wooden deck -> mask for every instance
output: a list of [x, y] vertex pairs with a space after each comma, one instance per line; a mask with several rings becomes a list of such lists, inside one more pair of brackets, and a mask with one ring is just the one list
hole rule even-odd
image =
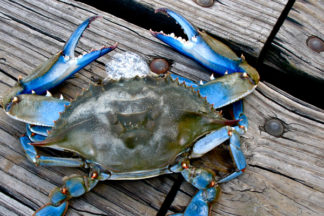
[[[222, 194], [218, 202], [213, 205], [212, 215], [324, 215], [324, 111], [312, 105], [298, 99], [270, 84], [265, 79], [258, 87], [254, 93], [245, 99], [244, 103], [250, 126], [248, 132], [243, 138], [242, 148], [247, 158], [248, 167], [244, 175], [228, 183], [222, 185]], [[196, 80], [207, 80], [209, 76], [208, 72], [192, 61], [182, 56], [151, 36], [148, 30], [138, 25], [78, 1], [68, 0], [23, 0], [3, 0], [0, 5], [0, 95], [16, 83], [18, 75], [26, 76], [34, 68], [62, 48], [65, 42], [77, 25], [90, 16], [100, 14], [104, 18], [97, 20], [87, 29], [78, 45], [77, 52], [86, 51], [119, 42], [119, 47], [115, 52], [131, 51], [136, 52], [149, 60], [155, 56], [174, 60], [171, 71]], [[320, 1], [296, 1], [285, 21], [269, 46], [268, 40], [280, 16], [289, 2], [285, 0], [262, 1], [246, 0], [217, 0], [211, 9], [199, 7], [191, 0], [169, 1], [128, 0], [132, 4], [137, 4], [148, 9], [166, 7], [180, 12], [198, 27], [215, 35], [225, 41], [239, 53], [244, 52], [250, 59], [258, 60], [260, 55], [264, 56], [258, 67], [269, 66], [284, 72], [301, 73], [319, 82], [324, 80], [323, 53], [317, 53], [309, 49], [306, 44], [307, 37], [314, 35], [324, 40], [324, 28], [323, 23], [324, 3]], [[62, 176], [85, 173], [81, 169], [37, 167], [27, 161], [18, 140], [25, 130], [25, 125], [7, 117], [4, 112], [0, 112], [0, 215], [30, 215], [37, 209], [48, 201], [48, 194], [54, 187], [62, 184]], [[161, 215], [164, 211], [170, 213], [183, 211], [192, 196], [197, 191], [191, 185], [178, 179], [177, 174], [139, 181], [109, 181], [101, 183], [92, 191], [78, 199], [73, 200], [67, 215]], [[74, 98], [95, 79], [105, 77], [104, 65], [112, 54], [108, 54], [84, 69], [53, 92], [57, 96], [61, 93], [68, 99]], [[272, 136], [264, 130], [265, 121], [273, 118], [280, 120], [286, 130], [281, 137]], [[172, 193], [180, 185], [171, 205], [165, 204], [173, 199]]]

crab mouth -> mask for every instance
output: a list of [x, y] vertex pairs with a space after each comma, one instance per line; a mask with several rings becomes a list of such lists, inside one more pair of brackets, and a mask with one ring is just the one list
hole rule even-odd
[[197, 38], [199, 35], [198, 31], [183, 17], [176, 13], [168, 9], [165, 8], [155, 9], [155, 13], [161, 13], [166, 15], [176, 21], [176, 23], [180, 25], [180, 26], [183, 31], [186, 38], [182, 38], [181, 36], [177, 36], [173, 33], [167, 34], [162, 31], [158, 32], [159, 31], [154, 31], [150, 29], [151, 34], [161, 40], [169, 44], [179, 43], [183, 46], [190, 45], [188, 44], [197, 42]]

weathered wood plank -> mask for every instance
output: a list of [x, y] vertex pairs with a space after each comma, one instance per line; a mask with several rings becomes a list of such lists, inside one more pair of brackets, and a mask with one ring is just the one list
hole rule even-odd
[[25, 214], [31, 215], [33, 212], [33, 210], [26, 206], [20, 203], [20, 202], [1, 192], [0, 193], [0, 211], [2, 215], [27, 215]]
[[324, 81], [324, 50], [320, 53], [313, 51], [307, 44], [307, 40], [312, 36], [316, 36], [322, 40], [322, 47], [324, 47], [324, 20], [323, 16], [324, 10], [324, 2], [315, 0], [309, 1], [297, 0], [289, 13], [287, 18], [280, 29], [265, 57], [265, 64], [275, 68], [285, 73], [290, 73], [291, 75], [295, 75], [303, 77], [310, 77], [319, 80], [323, 85]]
[[[214, 205], [213, 214], [222, 215], [322, 215], [324, 212], [324, 208], [320, 200], [324, 200], [324, 168], [323, 159], [324, 147], [323, 143], [324, 139], [324, 112], [311, 109], [285, 97], [262, 83], [261, 83], [254, 94], [247, 97], [244, 101], [245, 110], [249, 120], [249, 129], [242, 141], [243, 151], [247, 158], [248, 167], [245, 173], [237, 179], [222, 185], [222, 194], [218, 203]], [[186, 183], [184, 183], [175, 200], [171, 208], [173, 211], [181, 211], [196, 191]], [[264, 131], [264, 126], [266, 120], [272, 118], [279, 119], [283, 124], [285, 128], [285, 133], [280, 137], [274, 137]]]
[[[251, 0], [226, 0], [216, 1], [212, 7], [206, 8], [200, 6], [191, 0], [177, 0], [179, 1], [167, 0], [162, 1], [156, 0], [134, 0], [137, 2], [151, 8], [155, 9], [163, 7], [173, 10], [183, 15], [183, 16], [197, 27], [226, 40], [227, 42], [231, 42], [240, 48], [239, 49], [255, 57], [258, 57], [277, 20], [288, 1], [287, 0], [271, 1], [263, 0], [259, 1]], [[159, 31], [164, 29], [153, 29]]]
[[[256, 93], [246, 99], [245, 105], [250, 122], [249, 132], [243, 142], [243, 147], [248, 159], [249, 166], [245, 175], [222, 186], [224, 192], [219, 202], [215, 204], [214, 211], [223, 215], [235, 214], [250, 215], [291, 215], [289, 211], [302, 215], [322, 213], [321, 200], [323, 200], [323, 163], [323, 113], [293, 102], [261, 84]], [[0, 7], [0, 16], [2, 20], [0, 27], [1, 40], [0, 45], [0, 75], [3, 82], [0, 86], [0, 94], [13, 85], [15, 76], [28, 74], [37, 65], [59, 50], [72, 31], [81, 21], [94, 14], [100, 14], [106, 17], [93, 23], [79, 43], [77, 51], [89, 50], [94, 47], [100, 47], [103, 43], [112, 44], [116, 41], [121, 43], [117, 52], [128, 50], [134, 51], [144, 56], [159, 56], [174, 60], [172, 71], [194, 79], [208, 79], [209, 75], [201, 67], [154, 39], [146, 30], [88, 6], [71, 0], [55, 1], [29, 1], [3, 1]], [[82, 174], [83, 170], [54, 168], [35, 167], [27, 161], [18, 142], [19, 134], [24, 133], [24, 125], [10, 119], [1, 111], [0, 118], [0, 150], [1, 190], [7, 187], [6, 194], [33, 210], [47, 202], [47, 195], [55, 185], [61, 185], [63, 176], [75, 173]], [[107, 215], [155, 215], [174, 181], [166, 176], [143, 181], [123, 181], [102, 183], [91, 192], [79, 199], [72, 201], [72, 207], [68, 215], [83, 215], [89, 212]], [[104, 64], [109, 58], [110, 54], [80, 72], [77, 76], [56, 90], [73, 99], [90, 81], [91, 76], [105, 77]], [[288, 130], [281, 139], [272, 137], [259, 129], [268, 117], [276, 117], [284, 121]], [[170, 211], [183, 209], [194, 190], [190, 185], [184, 183]], [[304, 202], [311, 207], [302, 206]]]

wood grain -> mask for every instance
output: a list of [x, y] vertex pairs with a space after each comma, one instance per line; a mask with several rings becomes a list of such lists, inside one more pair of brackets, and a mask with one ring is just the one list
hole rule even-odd
[[306, 43], [307, 39], [312, 36], [316, 36], [324, 40], [324, 19], [323, 15], [324, 11], [324, 2], [313, 0], [309, 1], [297, 0], [290, 11], [287, 18], [280, 29], [265, 57], [265, 64], [266, 64], [279, 70], [286, 73], [303, 77], [315, 79], [324, 84], [324, 52], [318, 53], [309, 48]]
[[[222, 185], [223, 193], [220, 200], [214, 205], [213, 212], [223, 215], [320, 215], [324, 212], [321, 202], [324, 198], [323, 163], [324, 117], [323, 111], [297, 103], [266, 85], [261, 83], [256, 92], [245, 100], [245, 108], [250, 121], [250, 129], [243, 139], [243, 149], [249, 165], [246, 173], [237, 179]], [[209, 78], [209, 73], [192, 61], [182, 56], [152, 37], [148, 31], [135, 25], [86, 5], [70, 0], [55, 1], [51, 0], [38, 1], [34, 0], [19, 1], [15, 0], [4, 0], [0, 6], [0, 79], [0, 95], [12, 86], [19, 75], [26, 76], [32, 69], [58, 51], [78, 24], [90, 16], [100, 13], [105, 18], [94, 21], [83, 35], [77, 49], [77, 53], [113, 43], [117, 41], [121, 44], [115, 52], [133, 51], [145, 57], [149, 61], [154, 55], [174, 60], [171, 71], [196, 80]], [[25, 131], [24, 125], [7, 117], [4, 112], [0, 112], [0, 210], [15, 215], [28, 214], [48, 202], [48, 194], [54, 187], [62, 184], [62, 177], [73, 173], [81, 174], [85, 171], [77, 169], [36, 167], [27, 161], [18, 140], [19, 136]], [[156, 215], [174, 182], [173, 178], [169, 176], [162, 177], [139, 181], [109, 181], [99, 184], [93, 191], [78, 199], [73, 200], [68, 215]], [[81, 92], [81, 88], [86, 87], [91, 83], [91, 77], [101, 78], [105, 76], [104, 65], [113, 52], [93, 63], [54, 91], [56, 96], [61, 92], [68, 98], [74, 98]], [[169, 212], [182, 210], [187, 204], [195, 190], [191, 185], [184, 182]], [[287, 129], [282, 137], [276, 139], [262, 130], [265, 121], [272, 117], [280, 119]], [[49, 151], [40, 151], [46, 155]]]
[[[287, 2], [287, 0], [281, 0], [271, 1], [263, 0], [259, 1], [253, 0], [224, 0], [216, 1], [212, 7], [206, 8], [200, 6], [191, 0], [177, 0], [179, 1], [167, 0], [162, 1], [156, 0], [134, 0], [137, 2], [153, 9], [162, 8], [167, 8], [175, 11], [182, 15], [195, 26], [219, 37], [238, 46], [240, 50], [245, 52], [255, 57], [258, 57], [276, 22]], [[153, 29], [159, 31], [164, 29]]]

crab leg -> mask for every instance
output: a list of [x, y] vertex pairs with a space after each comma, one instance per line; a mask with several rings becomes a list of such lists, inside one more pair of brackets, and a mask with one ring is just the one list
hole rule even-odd
[[241, 149], [240, 142], [240, 136], [235, 130], [231, 133], [230, 134], [230, 152], [233, 158], [235, 164], [237, 168], [237, 171], [234, 172], [228, 176], [217, 182], [219, 183], [223, 183], [231, 180], [237, 177], [242, 174], [245, 170], [246, 166], [246, 162], [245, 157]]
[[65, 215], [68, 207], [68, 201], [72, 198], [78, 197], [88, 192], [96, 186], [98, 182], [106, 180], [109, 176], [108, 174], [102, 173], [97, 169], [95, 169], [90, 172], [89, 177], [72, 175], [72, 176], [63, 178], [65, 184], [61, 187], [58, 187], [53, 190], [50, 195], [50, 202], [39, 209], [32, 216], [46, 216], [50, 215], [61, 216]]
[[246, 133], [248, 126], [248, 120], [246, 116], [243, 111], [243, 104], [242, 100], [233, 103], [233, 111], [234, 119], [240, 120], [239, 126], [236, 126], [234, 127], [236, 132], [237, 132], [241, 135], [244, 135], [242, 134]]
[[44, 136], [48, 136], [48, 130], [49, 132], [52, 128], [51, 127], [41, 126], [27, 124], [29, 130], [33, 133], [38, 134]]
[[195, 158], [200, 157], [206, 153], [210, 151], [225, 141], [229, 139], [230, 141], [230, 153], [232, 157], [237, 170], [233, 173], [218, 182], [221, 183], [226, 182], [242, 174], [246, 167], [246, 162], [245, 157], [241, 149], [240, 144], [239, 132], [236, 131], [235, 126], [234, 128], [227, 126], [222, 128], [207, 135], [199, 140], [194, 144], [192, 152], [190, 156], [191, 158]]
[[177, 214], [173, 214], [173, 216], [208, 216], [210, 211], [210, 204], [215, 201], [218, 197], [220, 192], [220, 187], [216, 183], [215, 179], [215, 175], [213, 171], [207, 169], [197, 168], [190, 166], [188, 162], [182, 162], [182, 166], [183, 170], [181, 172], [186, 181], [190, 183], [199, 190], [195, 196], [194, 196], [189, 204], [183, 213]]
[[29, 136], [23, 136], [21, 137], [20, 138], [20, 142], [23, 148], [28, 159], [32, 162], [37, 166], [39, 165], [44, 166], [54, 166], [75, 167], [84, 167], [88, 166], [86, 164], [83, 160], [74, 158], [62, 158], [46, 156], [40, 156], [38, 155], [35, 147], [31, 145], [32, 141], [27, 137]]
[[35, 133], [30, 130], [30, 127], [27, 123], [26, 125], [26, 134], [31, 142], [37, 142], [45, 140], [48, 137], [46, 136], [45, 136]]

